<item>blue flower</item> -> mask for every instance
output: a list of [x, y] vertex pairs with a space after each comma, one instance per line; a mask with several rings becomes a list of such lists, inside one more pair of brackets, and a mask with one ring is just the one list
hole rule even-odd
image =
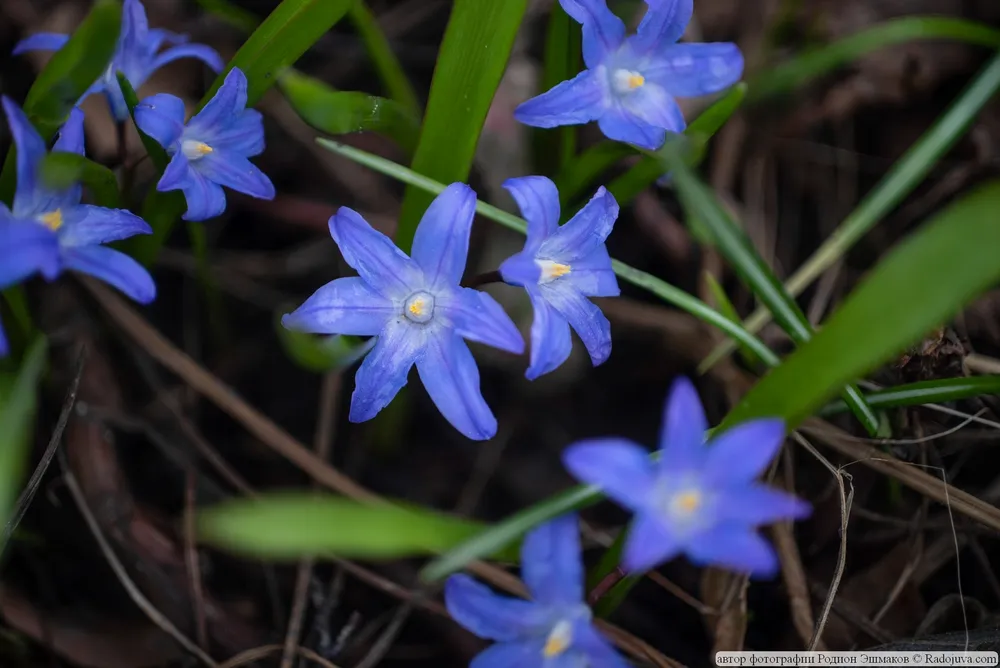
[[[91, 275], [108, 283], [140, 303], [147, 303], [155, 299], [155, 286], [148, 272], [129, 256], [100, 244], [151, 233], [150, 227], [140, 218], [127, 211], [81, 204], [82, 190], [78, 184], [63, 190], [51, 190], [41, 180], [39, 166], [46, 153], [45, 143], [20, 108], [9, 98], [3, 96], [2, 101], [16, 148], [16, 166], [17, 184], [12, 211], [0, 202], [0, 291], [38, 273], [51, 282], [67, 269]], [[84, 149], [83, 113], [74, 107], [55, 142], [53, 150], [83, 155]], [[0, 332], [0, 355], [5, 353], [7, 346]]]
[[[205, 63], [215, 72], [221, 71], [224, 65], [218, 53], [207, 45], [187, 44], [187, 37], [160, 29], [149, 29], [145, 9], [139, 0], [124, 0], [121, 30], [114, 54], [107, 70], [85, 93], [82, 99], [94, 93], [104, 92], [115, 120], [122, 122], [128, 119], [129, 113], [117, 79], [117, 72], [121, 71], [134, 89], [138, 90], [154, 71], [175, 60], [187, 57], [197, 58]], [[50, 33], [39, 33], [26, 38], [16, 45], [12, 54], [16, 55], [35, 50], [59, 50], [69, 39], [69, 35]], [[173, 46], [159, 54], [160, 48], [165, 44]]]
[[262, 115], [254, 109], [247, 109], [247, 79], [241, 70], [233, 68], [227, 75], [222, 86], [204, 108], [185, 125], [185, 107], [183, 101], [173, 95], [159, 94], [144, 99], [135, 109], [136, 126], [163, 146], [172, 158], [157, 186], [158, 191], [182, 190], [189, 205], [183, 219], [191, 221], [202, 221], [220, 215], [226, 208], [226, 199], [223, 186], [260, 199], [273, 199], [275, 195], [273, 183], [247, 159], [264, 151], [264, 132]]
[[587, 69], [577, 76], [522, 104], [515, 111], [515, 118], [526, 125], [547, 128], [597, 121], [601, 130], [608, 138], [651, 150], [657, 149], [664, 143], [667, 132], [682, 132], [687, 125], [674, 98], [693, 97], [717, 92], [736, 83], [743, 74], [743, 57], [738, 47], [731, 43], [677, 43], [693, 14], [693, 0], [646, 0], [649, 7], [635, 35], [625, 38], [625, 24], [609, 10], [605, 0], [559, 0], [565, 11], [582, 25], [584, 61]]
[[415, 364], [420, 378], [438, 409], [455, 428], [471, 439], [486, 440], [496, 434], [497, 422], [481, 394], [478, 368], [464, 338], [517, 354], [524, 351], [524, 341], [513, 322], [493, 298], [482, 292], [458, 286], [465, 269], [477, 195], [467, 186], [458, 182], [447, 187], [429, 206], [416, 231], [411, 259], [387, 237], [370, 226], [357, 212], [343, 206], [329, 221], [331, 233], [345, 260], [360, 276], [336, 279], [321, 288], [295, 311], [282, 317], [287, 328], [314, 333], [377, 336], [377, 343], [358, 369], [349, 418], [353, 423], [369, 420], [385, 407], [405, 384], [410, 370]]
[[457, 622], [477, 636], [497, 642], [476, 656], [469, 668], [573, 668], [584, 666], [599, 668], [626, 668], [627, 664], [593, 625], [591, 612], [584, 601], [583, 573], [576, 515], [568, 514], [541, 525], [526, 535], [522, 548], [522, 576], [533, 599], [529, 601], [501, 596], [466, 575], [452, 575], [445, 584], [445, 603], [450, 614]]
[[506, 260], [499, 269], [504, 282], [525, 287], [533, 306], [534, 318], [531, 333], [531, 358], [526, 377], [531, 380], [554, 370], [566, 360], [571, 351], [570, 326], [580, 336], [595, 366], [604, 362], [611, 353], [610, 324], [600, 309], [586, 298], [619, 296], [620, 291], [605, 243], [619, 214], [619, 207], [613, 196], [601, 187], [587, 205], [563, 226], [559, 227], [560, 209], [558, 192], [553, 182], [545, 177], [530, 176], [506, 180], [504, 186], [515, 199], [528, 223], [527, 239], [523, 251]]
[[623, 551], [623, 566], [630, 571], [645, 571], [683, 552], [695, 564], [718, 566], [758, 576], [772, 576], [779, 567], [771, 546], [754, 530], [757, 526], [782, 520], [805, 518], [810, 512], [809, 505], [791, 495], [773, 489], [754, 481], [778, 452], [784, 440], [784, 423], [777, 419], [758, 419], [738, 425], [705, 444], [706, 419], [694, 387], [686, 378], [675, 381], [665, 411], [659, 462], [652, 462], [644, 448], [621, 438], [596, 439], [575, 444], [564, 452], [564, 465], [578, 479], [601, 487], [608, 496], [636, 514]]

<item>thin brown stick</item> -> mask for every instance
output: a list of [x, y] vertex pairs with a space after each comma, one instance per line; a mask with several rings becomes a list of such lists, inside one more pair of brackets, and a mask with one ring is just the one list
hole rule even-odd
[[[291, 668], [302, 630], [307, 604], [307, 596], [315, 560], [307, 557], [300, 561], [297, 573], [292, 608], [290, 612], [281, 663], [281, 668]], [[339, 371], [327, 373], [324, 377], [318, 403], [318, 416], [317, 427], [314, 439], [314, 449], [317, 455], [325, 461], [330, 453], [335, 425], [336, 405], [340, 394], [341, 376]]]
[[154, 624], [177, 641], [183, 648], [200, 660], [203, 664], [212, 668], [218, 668], [218, 664], [196, 644], [186, 636], [150, 602], [134, 583], [101, 530], [100, 525], [87, 504], [84, 494], [66, 460], [64, 452], [58, 451], [64, 481], [107, 562], [134, 603]]
[[199, 646], [203, 649], [208, 650], [208, 635], [203, 586], [199, 559], [196, 542], [196, 496], [197, 470], [193, 462], [187, 468], [185, 486], [185, 504], [183, 522], [184, 557], [192, 594], [192, 604], [196, 625], [196, 635]]
[[[218, 664], [218, 668], [236, 668], [254, 662], [272, 655], [283, 650], [283, 645], [269, 645], [247, 650], [229, 659], [222, 664]], [[339, 668], [336, 665], [309, 649], [298, 647], [296, 650], [297, 654], [306, 659], [315, 663], [323, 668]]]

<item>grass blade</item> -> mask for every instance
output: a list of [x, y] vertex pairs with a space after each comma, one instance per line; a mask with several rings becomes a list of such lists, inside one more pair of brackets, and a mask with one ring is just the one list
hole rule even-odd
[[89, 189], [96, 203], [100, 206], [111, 208], [121, 208], [121, 202], [117, 178], [111, 170], [81, 155], [65, 152], [53, 152], [44, 157], [40, 166], [40, 175], [47, 186], [53, 189], [63, 189], [81, 183]]
[[[787, 281], [785, 288], [793, 296], [797, 296], [827, 269], [922, 182], [937, 162], [963, 135], [975, 118], [1000, 87], [1000, 53], [997, 53], [942, 117], [904, 155], [827, 240]], [[703, 372], [733, 351], [732, 342], [727, 342], [717, 347], [700, 365], [699, 370]], [[758, 309], [744, 323], [747, 330], [754, 333], [760, 331], [771, 319], [766, 309]]]
[[[724, 428], [761, 415], [783, 417], [792, 428], [819, 408], [844, 384], [868, 373], [921, 339], [926, 333], [955, 315], [966, 303], [1000, 280], [1000, 264], [996, 260], [995, 248], [1000, 247], [1000, 227], [996, 223], [996, 212], [1000, 206], [1000, 181], [990, 182], [938, 213], [916, 233], [893, 250], [825, 323], [823, 329], [757, 383], [723, 422]], [[919, 295], [919, 308], [913, 308], [913, 296]]]
[[[413, 170], [446, 184], [466, 180], [472, 165], [475, 151], [486, 116], [504, 71], [526, 7], [526, 0], [455, 0], [440, 50], [431, 87], [419, 143], [412, 164]], [[416, 227], [433, 197], [418, 188], [408, 187], [404, 196], [396, 236], [397, 245], [404, 251], [409, 252]]]
[[[321, 496], [311, 493], [275, 493], [257, 499], [226, 502], [202, 512], [198, 520], [198, 534], [210, 544], [238, 553], [271, 559], [297, 559], [302, 557], [333, 556], [352, 558], [396, 558], [440, 553], [481, 532], [485, 525], [409, 505], [384, 504], [370, 505], [339, 497]], [[510, 550], [498, 550], [501, 556], [517, 558]]]
[[[989, 394], [1000, 395], [1000, 375], [987, 375], [933, 380], [907, 384], [866, 393], [864, 398], [873, 409], [884, 409], [950, 402]], [[826, 406], [818, 412], [820, 416], [829, 416], [844, 412], [847, 408], [843, 402], [839, 400]]]
[[[558, 3], [554, 3], [551, 9], [544, 46], [544, 61], [540, 90], [545, 91], [577, 75], [581, 69], [581, 59], [582, 37], [580, 27], [563, 9]], [[576, 152], [577, 126], [565, 126], [555, 129], [532, 128], [534, 154], [534, 162], [540, 174], [553, 175], [574, 163], [573, 158]]]
[[[644, 289], [730, 335], [746, 346], [769, 365], [777, 365], [778, 357], [755, 336], [748, 336], [741, 327], [693, 296], [646, 272], [641, 271], [617, 260], [612, 260], [612, 268], [618, 276], [627, 282]], [[327, 149], [433, 195], [439, 194], [445, 189], [445, 185], [389, 160], [355, 148], [319, 137], [316, 142]], [[477, 201], [476, 208], [478, 213], [508, 228], [524, 234], [527, 223], [522, 219], [485, 202]]]
[[[681, 203], [690, 219], [697, 219], [710, 233], [715, 245], [744, 283], [770, 311], [778, 323], [798, 346], [812, 340], [813, 330], [805, 315], [793, 298], [786, 293], [781, 283], [757, 252], [743, 231], [732, 219], [711, 190], [700, 180], [686, 163], [680, 149], [680, 141], [669, 142], [660, 153], [663, 158], [664, 171], [670, 171]], [[878, 418], [865, 402], [856, 386], [850, 385], [844, 390], [844, 399], [870, 435], [874, 436], [878, 430]]]
[[365, 131], [379, 132], [391, 138], [411, 155], [416, 146], [420, 131], [420, 122], [418, 117], [405, 107], [395, 101], [359, 92], [337, 91], [318, 80], [289, 68], [279, 79], [278, 86], [296, 112], [312, 127], [326, 134], [339, 135]]
[[[85, 92], [104, 72], [113, 56], [120, 29], [121, 11], [120, 3], [114, 0], [98, 0], [89, 13], [64, 46], [54, 53], [29, 90], [23, 109], [44, 139], [49, 140], [66, 119], [70, 110]], [[15, 189], [14, 147], [7, 154], [0, 180], [0, 201], [10, 205]]]
[[418, 118], [422, 111], [417, 94], [374, 16], [364, 0], [355, 0], [349, 10], [349, 18], [363, 41], [381, 79], [391, 98], [409, 113]]

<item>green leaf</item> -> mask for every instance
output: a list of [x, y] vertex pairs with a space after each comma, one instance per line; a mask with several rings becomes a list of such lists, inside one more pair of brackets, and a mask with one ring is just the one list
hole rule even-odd
[[37, 408], [37, 389], [46, 366], [47, 356], [47, 341], [42, 337], [37, 337], [27, 353], [16, 377], [0, 374], [0, 458], [0, 522], [6, 524], [20, 491], [26, 458], [30, 449], [32, 430]]
[[197, 0], [199, 5], [206, 11], [214, 15], [238, 29], [247, 33], [252, 33], [259, 23], [257, 16], [252, 12], [248, 11], [225, 0]]
[[363, 357], [373, 346], [377, 337], [371, 337], [366, 342], [357, 337], [337, 335], [331, 336], [318, 336], [288, 329], [281, 324], [281, 313], [278, 313], [275, 324], [277, 333], [285, 354], [299, 366], [309, 371], [320, 373], [325, 373], [335, 370], [347, 368]]
[[[665, 171], [671, 172], [681, 203], [688, 216], [697, 218], [710, 232], [718, 249], [741, 279], [768, 308], [778, 323], [798, 346], [807, 343], [813, 337], [813, 330], [805, 315], [792, 297], [785, 292], [782, 285], [741, 229], [718, 200], [713, 191], [704, 184], [687, 165], [679, 148], [680, 141], [668, 142], [661, 154]], [[844, 391], [844, 397], [853, 412], [872, 437], [878, 430], [878, 418], [864, 401], [857, 387], [851, 384]]]
[[599, 502], [602, 498], [597, 487], [590, 486], [578, 486], [564, 493], [556, 495], [546, 501], [510, 516], [502, 522], [486, 530], [470, 536], [463, 542], [425, 566], [419, 573], [420, 580], [426, 583], [438, 581], [461, 569], [473, 561], [514, 547], [525, 533], [537, 526], [558, 516], [581, 509]]
[[365, 93], [336, 91], [323, 82], [288, 68], [279, 79], [278, 86], [296, 112], [310, 125], [321, 132], [331, 135], [339, 135], [365, 131], [379, 132], [393, 139], [410, 155], [414, 151], [420, 131], [420, 122], [418, 117], [397, 102]]
[[[724, 289], [712, 274], [706, 271], [703, 275], [709, 289], [718, 305], [720, 312], [734, 323], [740, 323], [739, 315]], [[752, 351], [743, 344], [739, 344], [739, 349], [745, 363], [751, 368], [756, 368], [762, 361], [754, 355]]]
[[[243, 554], [270, 559], [334, 556], [348, 558], [387, 559], [441, 553], [481, 531], [484, 525], [434, 511], [401, 504], [365, 504], [344, 498], [291, 492], [270, 494], [257, 499], [232, 501], [203, 511], [198, 517], [197, 528], [200, 538], [215, 546]], [[499, 557], [511, 557], [511, 550], [506, 550]]]
[[121, 207], [117, 178], [111, 170], [104, 166], [94, 162], [81, 155], [61, 151], [50, 153], [44, 157], [40, 165], [40, 174], [42, 179], [49, 188], [56, 190], [65, 189], [82, 182], [90, 191], [99, 206], [117, 209]]
[[[64, 46], [54, 53], [28, 92], [23, 109], [43, 138], [48, 141], [65, 121], [70, 110], [85, 92], [105, 71], [114, 53], [120, 28], [121, 6], [116, 0], [98, 0]], [[0, 201], [10, 204], [13, 198], [15, 184], [14, 147], [7, 154], [0, 180]]]
[[[809, 285], [840, 258], [880, 220], [889, 213], [924, 180], [937, 162], [963, 135], [981, 110], [1000, 88], [1000, 54], [996, 54], [975, 79], [946, 112], [906, 153], [821, 246], [788, 280], [785, 287], [792, 296], [798, 296]], [[698, 367], [702, 373], [734, 350], [730, 341], [716, 348]], [[760, 331], [770, 320], [767, 309], [758, 309], [745, 322], [746, 329], [754, 333]]]
[[212, 98], [232, 68], [237, 67], [246, 75], [248, 83], [248, 107], [252, 107], [275, 82], [282, 71], [292, 64], [341, 19], [355, 0], [284, 0], [255, 30], [216, 79], [213, 85], [199, 105], [199, 110]]
[[882, 23], [828, 45], [805, 52], [780, 65], [764, 69], [750, 80], [750, 101], [754, 103], [801, 87], [812, 80], [875, 51], [897, 44], [915, 40], [948, 39], [991, 48], [1000, 47], [1000, 31], [985, 24], [956, 18], [911, 16]]
[[[420, 139], [412, 164], [413, 170], [443, 183], [464, 182], [468, 177], [483, 124], [504, 71], [528, 0], [455, 0], [440, 50], [431, 87]], [[396, 235], [397, 245], [405, 252], [409, 251], [417, 225], [433, 198], [425, 192], [411, 186], [405, 192]]]
[[723, 429], [758, 416], [782, 417], [791, 429], [822, 406], [843, 385], [870, 372], [922, 339], [927, 333], [956, 315], [968, 302], [1000, 280], [1000, 266], [995, 253], [1000, 244], [1000, 229], [995, 216], [1000, 207], [1000, 181], [992, 181], [950, 205], [887, 255], [829, 319], [811, 341], [803, 345], [755, 385], [723, 422]]
[[[545, 42], [543, 74], [540, 89], [546, 91], [565, 81], [575, 77], [581, 70], [581, 48], [582, 37], [580, 27], [563, 9], [558, 3], [554, 3], [551, 9]], [[533, 146], [535, 150], [535, 162], [541, 174], [552, 175], [573, 164], [576, 150], [577, 126], [565, 126], [557, 129], [532, 128]]]
[[[964, 377], [934, 380], [901, 385], [866, 393], [864, 398], [873, 409], [886, 409], [949, 402], [989, 394], [1000, 395], [1000, 375]], [[819, 415], [824, 416], [834, 415], [846, 411], [846, 404], [838, 400], [820, 410]]]
[[[628, 282], [644, 289], [723, 331], [746, 345], [767, 364], [773, 365], [778, 362], [777, 356], [755, 337], [747, 335], [743, 329], [695, 297], [646, 272], [641, 271], [617, 260], [612, 260], [612, 268], [619, 277]], [[316, 141], [325, 148], [431, 194], [440, 194], [446, 186], [389, 160], [355, 148], [319, 137]], [[526, 232], [526, 223], [523, 219], [477, 199], [476, 212], [506, 227], [522, 234]]]
[[166, 150], [154, 139], [141, 130], [135, 120], [135, 107], [139, 104], [139, 100], [134, 89], [123, 73], [119, 71], [116, 75], [119, 86], [121, 90], [131, 119], [147, 153], [159, 173], [165, 170], [170, 160]]
[[[563, 165], [562, 169], [554, 179], [560, 195], [560, 201], [563, 206], [571, 204], [582, 194], [584, 190], [621, 160], [636, 155], [635, 148], [623, 143], [608, 140], [598, 142], [575, 157], [573, 161]], [[661, 168], [655, 160], [650, 159], [655, 173], [646, 180], [647, 186], [661, 176]], [[619, 185], [619, 194], [626, 189]]]
[[379, 24], [364, 0], [355, 0], [349, 11], [349, 17], [366, 46], [368, 52], [383, 83], [391, 98], [413, 117], [418, 118], [422, 110], [415, 91]]
[[[688, 145], [692, 150], [686, 158], [686, 163], [693, 166], [699, 164], [704, 157], [708, 142], [736, 112], [742, 104], [747, 93], [747, 84], [741, 83], [736, 85], [698, 117], [685, 129], [684, 134], [690, 141]], [[633, 201], [637, 195], [655, 182], [664, 175], [662, 164], [662, 154], [665, 148], [656, 153], [648, 153], [624, 174], [616, 178], [608, 185], [608, 189], [623, 206]]]

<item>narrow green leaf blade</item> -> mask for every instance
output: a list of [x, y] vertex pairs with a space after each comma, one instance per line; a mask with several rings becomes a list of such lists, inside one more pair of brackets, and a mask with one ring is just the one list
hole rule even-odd
[[349, 11], [349, 18], [363, 41], [379, 75], [390, 97], [412, 116], [419, 118], [421, 109], [418, 97], [399, 60], [394, 53], [386, 37], [374, 16], [364, 0], [355, 0]]
[[[275, 493], [257, 499], [232, 501], [203, 511], [198, 518], [198, 533], [203, 540], [215, 546], [243, 554], [270, 559], [286, 559], [329, 556], [376, 559], [395, 558], [441, 553], [483, 530], [482, 524], [417, 507], [392, 504], [367, 505], [349, 499], [305, 493]], [[512, 553], [508, 549], [499, 556], [508, 557]]]
[[221, 86], [228, 72], [235, 67], [242, 70], [248, 81], [248, 107], [255, 105], [262, 95], [273, 85], [284, 68], [291, 65], [342, 18], [355, 0], [284, 0], [255, 30], [216, 79], [213, 85], [198, 107], [202, 108]]
[[[526, 7], [526, 0], [456, 0], [454, 4], [438, 57], [419, 142], [412, 165], [414, 171], [446, 184], [467, 181], [482, 127], [505, 68]], [[409, 251], [417, 225], [432, 199], [428, 193], [409, 187], [405, 194], [396, 235], [397, 244], [403, 251]]]
[[53, 189], [65, 189], [77, 183], [83, 183], [93, 196], [96, 203], [100, 206], [111, 208], [121, 208], [121, 203], [116, 176], [110, 169], [92, 161], [81, 155], [64, 152], [55, 152], [47, 155], [40, 164], [40, 174], [47, 186]]
[[47, 360], [47, 341], [42, 337], [37, 337], [29, 349], [16, 376], [11, 378], [0, 375], [0, 522], [6, 524], [21, 488], [25, 462], [30, 445], [32, 429], [37, 407], [37, 391]]
[[287, 356], [299, 366], [306, 370], [318, 373], [324, 373], [349, 367], [364, 356], [375, 344], [376, 336], [363, 341], [357, 337], [337, 335], [329, 336], [318, 336], [288, 329], [281, 324], [281, 314], [278, 313], [275, 324], [279, 340]]
[[799, 348], [753, 387], [722, 424], [725, 428], [759, 416], [783, 417], [791, 429], [815, 411], [848, 381], [871, 372], [959, 312], [964, 305], [1000, 280], [1000, 266], [995, 253], [1000, 244], [1000, 225], [996, 225], [996, 213], [1000, 208], [1000, 181], [993, 181], [967, 195], [942, 211], [884, 258], [810, 341]]
[[[553, 3], [548, 23], [545, 44], [543, 73], [540, 90], [545, 91], [577, 75], [581, 69], [581, 32], [579, 24], [570, 17], [558, 3]], [[552, 175], [573, 164], [576, 148], [577, 126], [567, 126], [555, 129], [533, 128], [534, 161], [540, 174]]]
[[337, 91], [323, 82], [288, 68], [280, 77], [278, 86], [296, 112], [315, 129], [330, 135], [339, 135], [365, 131], [379, 132], [394, 140], [411, 155], [415, 148], [420, 131], [420, 122], [418, 117], [395, 101], [359, 92]]
[[[933, 380], [901, 385], [865, 393], [865, 399], [873, 409], [885, 409], [943, 403], [985, 395], [1000, 395], [1000, 375], [964, 377]], [[836, 401], [826, 406], [818, 413], [822, 416], [829, 416], [844, 412], [847, 408], [843, 401]]]

